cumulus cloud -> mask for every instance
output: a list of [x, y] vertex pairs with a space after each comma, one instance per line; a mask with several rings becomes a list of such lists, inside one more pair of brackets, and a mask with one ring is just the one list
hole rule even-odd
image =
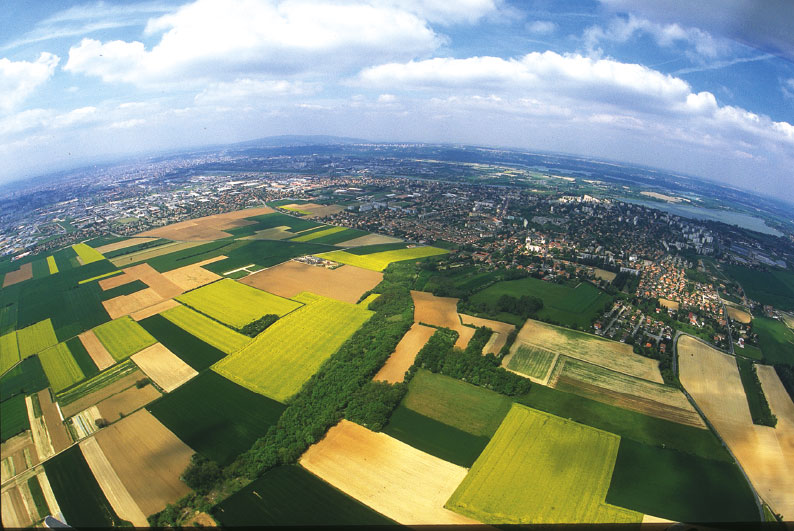
[[174, 13], [151, 19], [146, 28], [147, 35], [161, 40], [148, 50], [141, 41], [101, 41], [86, 38], [78, 45], [71, 48], [65, 70], [98, 77], [107, 82], [127, 82], [142, 85], [172, 82], [206, 81], [235, 75], [254, 74], [281, 76], [299, 73], [339, 71], [375, 61], [396, 60], [425, 55], [438, 47], [444, 40], [432, 30], [425, 19], [410, 11], [393, 6], [390, 2], [335, 2], [328, 0], [199, 0], [180, 8]]
[[16, 108], [38, 87], [51, 78], [59, 61], [59, 57], [50, 53], [42, 52], [36, 61], [12, 61], [6, 58], [0, 58], [0, 112], [10, 112]]
[[536, 20], [526, 25], [526, 28], [530, 33], [538, 35], [545, 35], [550, 34], [555, 32], [557, 28], [557, 24], [553, 22], [549, 21]]
[[275, 96], [301, 96], [315, 93], [320, 89], [320, 85], [298, 81], [276, 80], [260, 80], [248, 78], [244, 78], [229, 82], [216, 82], [200, 92], [195, 98], [196, 104], [202, 105], [231, 103], [236, 101], [245, 100], [249, 102], [271, 98]]

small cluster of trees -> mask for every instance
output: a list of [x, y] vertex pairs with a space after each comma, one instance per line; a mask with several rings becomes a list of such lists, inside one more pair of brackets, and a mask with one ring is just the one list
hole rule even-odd
[[278, 320], [279, 316], [274, 314], [268, 314], [242, 327], [239, 331], [243, 334], [252, 337], [256, 336]]

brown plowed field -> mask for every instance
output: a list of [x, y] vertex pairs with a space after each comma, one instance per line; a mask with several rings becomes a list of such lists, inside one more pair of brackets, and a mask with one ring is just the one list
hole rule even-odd
[[169, 239], [181, 241], [210, 241], [232, 236], [223, 230], [249, 225], [253, 223], [242, 218], [257, 216], [274, 212], [270, 207], [260, 207], [204, 217], [185, 221], [147, 231], [137, 235]]
[[101, 371], [115, 364], [115, 361], [104, 346], [95, 335], [93, 329], [79, 334], [78, 337], [96, 366]]
[[452, 329], [460, 334], [455, 344], [457, 348], [465, 349], [474, 334], [475, 329], [461, 324], [457, 311], [457, 303], [459, 299], [446, 297], [437, 297], [430, 293], [417, 291], [410, 291], [415, 306], [414, 313], [414, 322]]
[[2, 508], [2, 522], [4, 527], [9, 528], [19, 528], [26, 527], [33, 523], [25, 506], [18, 486], [15, 485], [2, 492], [0, 507]]
[[88, 465], [105, 496], [118, 516], [122, 519], [129, 521], [136, 527], [149, 527], [146, 516], [138, 506], [121, 480], [94, 437], [90, 437], [79, 444], [80, 449]]
[[136, 245], [150, 242], [155, 240], [158, 238], [130, 238], [121, 241], [109, 244], [104, 245], [96, 248], [97, 251], [102, 254], [118, 250], [123, 249]]
[[156, 343], [131, 356], [132, 361], [162, 389], [166, 392], [171, 392], [198, 374], [196, 370], [188, 365], [160, 343]]
[[163, 298], [150, 288], [146, 288], [132, 294], [119, 296], [102, 302], [103, 306], [112, 320], [123, 316], [139, 312], [163, 301]]
[[109, 422], [113, 422], [152, 402], [162, 395], [153, 385], [147, 385], [140, 389], [135, 386], [129, 387], [123, 391], [101, 401], [97, 405], [100, 416]]
[[70, 417], [92, 406], [97, 404], [103, 400], [130, 387], [135, 385], [136, 381], [146, 376], [139, 370], [135, 371], [95, 391], [88, 394], [73, 402], [61, 407], [62, 412], [66, 418]]
[[[123, 269], [124, 275], [133, 280], [137, 279], [143, 282], [157, 293], [157, 294], [164, 299], [172, 298], [184, 292], [180, 287], [170, 280], [163, 274], [156, 271], [153, 267], [146, 263]], [[119, 277], [112, 277], [106, 280], [114, 280]]]
[[51, 399], [49, 389], [45, 389], [38, 392], [39, 400], [42, 412], [53, 449], [57, 453], [65, 449], [73, 443], [70, 435], [61, 418], [56, 405]]
[[135, 321], [139, 321], [160, 313], [172, 308], [179, 306], [178, 302], [172, 299], [169, 299], [147, 307], [141, 310], [130, 313], [130, 317]]
[[[11, 438], [0, 445], [0, 457], [4, 458], [9, 457], [12, 459], [14, 467], [14, 475], [21, 473], [28, 468], [24, 455], [24, 450], [27, 449], [31, 457], [32, 465], [35, 466], [39, 462], [37, 453], [32, 439], [31, 432], [28, 430]], [[9, 478], [3, 477], [2, 482]]]
[[289, 261], [248, 276], [239, 281], [245, 284], [289, 299], [301, 292], [307, 291], [348, 303], [356, 303], [363, 294], [380, 283], [383, 277], [383, 273], [346, 265], [333, 270], [318, 266], [310, 265], [295, 261]]
[[32, 278], [33, 274], [32, 269], [32, 261], [22, 265], [17, 270], [6, 273], [3, 282], [3, 287], [7, 287], [12, 285]]
[[222, 278], [221, 276], [205, 269], [201, 266], [226, 259], [226, 256], [221, 255], [197, 263], [172, 270], [162, 274], [165, 278], [180, 288], [183, 292], [191, 290]]
[[417, 354], [426, 343], [431, 336], [435, 333], [436, 329], [418, 324], [414, 323], [398, 344], [384, 365], [372, 379], [376, 381], [383, 381], [391, 383], [404, 382], [405, 373], [412, 365]]
[[142, 409], [98, 432], [94, 436], [109, 462], [136, 503], [147, 516], [165, 508], [166, 504], [175, 502], [191, 490], [178, 478], [189, 464], [193, 451], [166, 428], [149, 413]]
[[321, 217], [328, 215], [332, 215], [342, 211], [345, 207], [338, 205], [321, 205], [313, 203], [307, 203], [303, 204], [293, 204], [285, 205], [281, 208], [293, 208], [304, 212], [308, 212], [307, 218]]
[[[781, 440], [786, 440], [791, 434], [785, 421], [779, 424], [779, 428], [753, 425], [735, 359], [689, 336], [682, 336], [678, 342], [680, 382], [690, 394], [736, 457], [760, 496], [776, 512], [782, 515], [784, 520], [790, 521], [794, 519], [794, 462], [790, 444], [781, 444]], [[778, 395], [773, 386], [770, 386], [770, 406], [781, 407], [777, 399]], [[767, 370], [759, 370], [759, 379], [766, 383], [772, 383]], [[781, 413], [785, 416], [785, 408]]]
[[515, 329], [514, 325], [497, 321], [460, 314], [460, 318], [463, 324], [472, 325], [479, 327], [487, 327], [493, 330], [493, 334], [483, 349], [483, 355], [488, 353], [497, 354], [506, 343], [508, 335]]
[[443, 508], [446, 502], [466, 475], [467, 469], [447, 462], [416, 449], [383, 433], [375, 433], [345, 419], [331, 428], [323, 439], [309, 448], [298, 461], [302, 466], [340, 490], [382, 514], [403, 525], [451, 525], [480, 523]]
[[354, 247], [390, 243], [398, 243], [403, 241], [402, 239], [376, 234], [370, 234], [349, 240], [337, 246], [350, 247]]

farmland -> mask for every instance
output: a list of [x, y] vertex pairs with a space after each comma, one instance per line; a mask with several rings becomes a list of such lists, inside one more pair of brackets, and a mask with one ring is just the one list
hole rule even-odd
[[39, 356], [44, 371], [54, 392], [57, 393], [70, 386], [84, 379], [85, 376], [65, 343], [60, 343], [41, 352]]
[[341, 263], [376, 271], [383, 271], [390, 263], [408, 260], [414, 260], [437, 255], [446, 254], [446, 250], [433, 247], [416, 247], [410, 248], [385, 251], [362, 255], [355, 254], [345, 251], [333, 251], [316, 255], [323, 258]]
[[260, 437], [264, 436], [269, 426], [274, 425], [286, 406], [248, 390], [211, 371], [206, 371], [178, 389], [147, 407], [154, 416], [191, 448], [222, 465], [230, 463], [237, 455], [246, 450]]
[[166, 393], [173, 391], [192, 378], [197, 375], [197, 371], [192, 368], [160, 343], [156, 343], [131, 356], [132, 361], [153, 381]]
[[106, 397], [134, 384], [136, 378], [140, 378], [144, 376], [131, 361], [126, 360], [92, 377], [57, 395], [57, 399], [64, 413], [67, 417], [96, 403]]
[[19, 347], [19, 354], [22, 359], [26, 358], [58, 343], [58, 338], [57, 338], [50, 319], [46, 319], [17, 331], [17, 339]]
[[292, 525], [307, 526], [329, 525], [334, 526], [379, 525], [393, 525], [392, 521], [346, 495], [300, 467], [296, 466], [282, 466], [270, 470], [261, 477], [215, 507], [212, 513], [224, 527], [244, 526], [251, 527], [266, 525], [288, 526]]
[[46, 388], [49, 384], [42, 368], [41, 363], [38, 357], [31, 357], [24, 360], [5, 374], [0, 378], [0, 399], [4, 400], [19, 393], [30, 394], [39, 390]]
[[310, 447], [298, 461], [302, 466], [337, 488], [387, 517], [403, 525], [476, 523], [477, 522], [443, 508], [444, 503], [466, 474], [466, 469], [439, 459], [409, 446], [383, 433], [375, 433], [353, 423], [344, 420], [331, 428], [322, 440]]
[[[357, 306], [317, 296], [303, 297], [304, 306], [277, 321], [258, 336], [246, 347], [218, 362], [213, 368], [220, 374], [245, 387], [279, 401], [284, 401], [299, 391], [302, 386], [337, 349], [362, 325], [370, 318], [372, 312]], [[257, 367], [268, 367], [268, 371], [257, 371]]]
[[769, 271], [760, 271], [741, 266], [728, 264], [724, 269], [728, 275], [740, 283], [748, 297], [759, 302], [764, 305], [771, 305], [783, 310], [794, 310], [794, 275], [788, 271], [777, 269], [773, 269]]
[[506, 366], [509, 369], [526, 375], [541, 381], [546, 380], [550, 370], [556, 358], [556, 354], [545, 349], [522, 344], [517, 347], [515, 354], [510, 359]]
[[206, 265], [204, 268], [217, 274], [222, 275], [229, 271], [253, 264], [259, 269], [276, 265], [295, 257], [308, 255], [328, 250], [329, 246], [311, 242], [277, 241], [259, 240], [243, 241], [239, 240], [222, 253], [228, 257], [223, 260]]
[[2, 335], [0, 335], [0, 375], [5, 373], [9, 369], [19, 362], [20, 358], [16, 334], [15, 330]]
[[330, 227], [322, 230], [312, 232], [292, 238], [291, 241], [298, 242], [304, 242], [332, 235], [346, 230], [346, 227]]
[[154, 315], [138, 322], [139, 324], [159, 342], [190, 366], [197, 371], [202, 371], [225, 356], [225, 353], [199, 339], [160, 315]]
[[29, 423], [25, 401], [25, 395], [19, 394], [0, 402], [0, 440], [5, 441], [29, 428]]
[[438, 297], [426, 292], [410, 291], [414, 304], [414, 321], [418, 323], [447, 328], [454, 330], [459, 334], [455, 346], [459, 348], [466, 348], [476, 329], [462, 325], [457, 310], [458, 299], [446, 297]]
[[101, 253], [85, 244], [86, 243], [80, 243], [72, 246], [72, 249], [76, 252], [78, 257], [83, 265], [86, 265], [95, 262], [104, 260], [105, 258]]
[[754, 330], [758, 335], [760, 347], [765, 361], [769, 363], [786, 363], [794, 365], [794, 331], [779, 321], [764, 317], [754, 318], [752, 322]]
[[90, 358], [97, 368], [99, 370], [103, 370], [113, 365], [115, 361], [108, 351], [91, 330], [79, 334], [78, 338]]
[[239, 329], [267, 314], [274, 314], [280, 317], [300, 307], [299, 303], [253, 288], [230, 279], [223, 279], [186, 293], [175, 298], [180, 302], [223, 323], [233, 327]]
[[396, 348], [384, 365], [378, 372], [373, 379], [377, 381], [386, 381], [392, 383], [403, 382], [406, 372], [413, 364], [417, 354], [437, 329], [414, 323], [406, 334], [405, 334]]
[[98, 326], [93, 331], [96, 336], [115, 360], [120, 361], [127, 358], [133, 354], [155, 343], [157, 341], [137, 323], [128, 317], [123, 317]]
[[487, 523], [512, 523], [516, 524], [545, 523], [640, 523], [642, 514], [605, 503], [605, 498], [611, 479], [620, 440], [618, 436], [515, 404], [491, 441], [447, 503], [448, 508]]
[[184, 306], [179, 306], [162, 312], [160, 315], [185, 331], [221, 351], [228, 354], [239, 350], [249, 343], [251, 339], [199, 313]]
[[245, 218], [265, 215], [274, 211], [268, 207], [259, 207], [192, 219], [143, 232], [138, 236], [164, 238], [182, 241], [207, 241], [225, 238], [231, 235], [228, 230], [253, 224]]
[[86, 462], [79, 448], [75, 446], [44, 463], [44, 468], [60, 508], [68, 524], [77, 527], [108, 527], [121, 524], [121, 522], [103, 493]]

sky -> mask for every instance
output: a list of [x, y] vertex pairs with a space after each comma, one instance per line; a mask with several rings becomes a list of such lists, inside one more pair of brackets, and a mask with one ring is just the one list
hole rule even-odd
[[558, 152], [636, 163], [697, 176], [794, 202], [794, 3], [789, 0], [655, 0], [649, 3], [630, 0], [232, 0], [88, 2], [5, 0], [0, 27], [0, 183], [97, 162], [198, 146], [236, 142], [274, 135], [326, 134], [382, 141], [459, 143]]

